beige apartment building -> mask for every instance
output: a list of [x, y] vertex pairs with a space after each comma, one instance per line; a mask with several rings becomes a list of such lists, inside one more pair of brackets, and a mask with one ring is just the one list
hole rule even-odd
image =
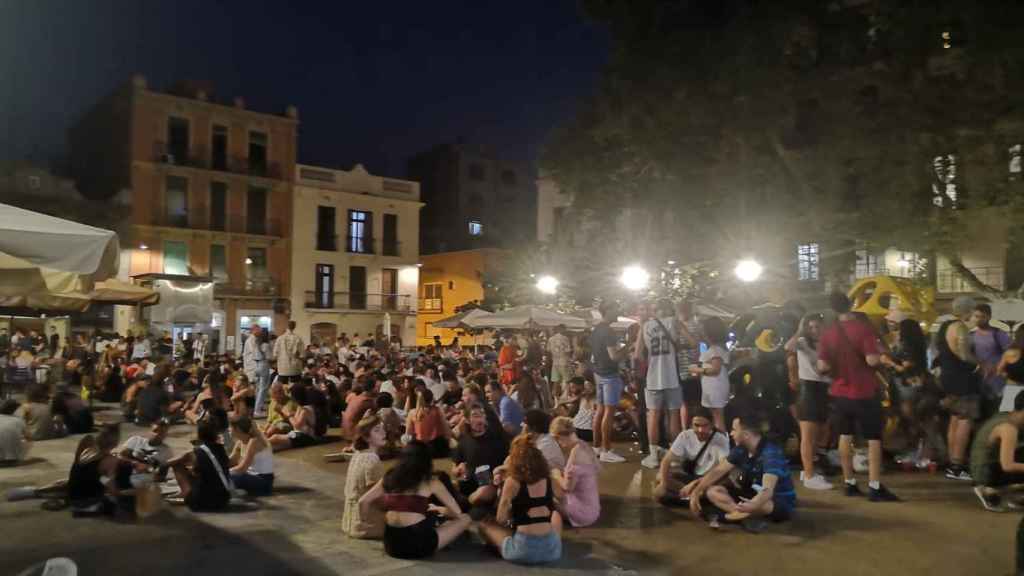
[[359, 165], [348, 171], [298, 165], [294, 185], [294, 208], [291, 225], [294, 234], [291, 243], [291, 318], [297, 322], [296, 333], [308, 342], [333, 341], [339, 334], [389, 334], [400, 337], [405, 346], [415, 341], [419, 270], [419, 234], [421, 201], [419, 183], [373, 175]]
[[151, 88], [143, 76], [134, 76], [131, 82], [96, 104], [69, 130], [72, 170], [82, 193], [91, 198], [117, 198], [130, 206], [130, 232], [122, 237], [122, 276], [150, 285], [161, 292], [161, 303], [144, 311], [145, 318], [133, 318], [129, 324], [174, 332], [176, 337], [189, 332], [208, 332], [216, 341], [220, 350], [241, 348], [241, 337], [250, 324], [257, 322], [276, 332], [282, 331], [288, 315], [291, 189], [296, 159], [297, 110], [291, 106], [277, 114], [248, 110], [242, 97], [227, 103], [217, 101], [210, 86], [183, 82], [163, 91]]

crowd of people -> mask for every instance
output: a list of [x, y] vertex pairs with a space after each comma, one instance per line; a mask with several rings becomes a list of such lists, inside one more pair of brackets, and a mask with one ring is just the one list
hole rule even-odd
[[[1013, 338], [989, 325], [992, 310], [965, 297], [953, 302], [954, 319], [941, 324], [931, 343], [917, 321], [892, 311], [881, 328], [854, 312], [846, 295], [835, 293], [828, 312], [803, 314], [788, 332], [782, 325], [773, 328], [774, 349], [746, 354], [721, 318], [697, 318], [690, 303], [654, 302], [635, 311], [642, 321], [624, 332], [611, 326], [622, 310], [613, 300], [601, 305], [602, 321], [585, 337], [558, 327], [547, 333], [500, 334], [492, 346], [469, 348], [454, 342], [407, 350], [373, 337], [343, 334], [334, 341], [306, 345], [291, 324], [278, 336], [252, 325], [240, 356], [206, 354], [206, 339], [177, 347], [143, 338], [112, 340], [101, 353], [64, 353], [63, 382], [31, 383], [21, 404], [9, 398], [0, 408], [0, 461], [12, 465], [24, 458], [29, 441], [83, 432], [67, 480], [13, 492], [11, 498], [62, 495], [76, 514], [110, 513], [153, 485], [174, 484], [169, 497], [199, 511], [224, 510], [239, 493], [261, 498], [274, 494], [276, 453], [331, 442], [342, 442], [326, 459], [347, 461], [341, 529], [350, 538], [383, 540], [385, 553], [402, 559], [433, 556], [475, 526], [481, 540], [507, 561], [531, 564], [548, 563], [562, 557], [562, 529], [582, 530], [601, 521], [601, 469], [627, 461], [613, 445], [645, 434], [651, 448], [639, 464], [656, 471], [654, 498], [663, 505], [686, 508], [713, 528], [735, 523], [753, 532], [794, 517], [798, 488], [823, 491], [835, 488], [826, 477], [838, 474], [845, 495], [880, 502], [900, 501], [882, 482], [887, 447], [897, 436], [904, 449], [895, 453], [894, 463], [912, 469], [935, 469], [944, 460], [944, 475], [954, 481], [970, 482], [986, 510], [1002, 510], [1019, 505], [1003, 489], [1024, 479], [1024, 461], [1018, 461], [1019, 432], [1024, 424], [1024, 329]], [[103, 425], [95, 434], [88, 400], [118, 402], [126, 419], [150, 429], [121, 443], [117, 426]], [[782, 357], [783, 389], [772, 394], [745, 393], [766, 370], [741, 373], [738, 366]], [[170, 426], [194, 426], [194, 449], [175, 456], [165, 442]], [[799, 444], [795, 483], [785, 449], [790, 439]], [[858, 486], [857, 473], [868, 472], [867, 494]]]

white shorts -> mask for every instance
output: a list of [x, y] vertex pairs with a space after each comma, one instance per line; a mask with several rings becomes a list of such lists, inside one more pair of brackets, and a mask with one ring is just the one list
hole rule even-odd
[[728, 404], [730, 397], [730, 389], [728, 381], [724, 382], [717, 379], [702, 379], [701, 389], [702, 393], [701, 398], [701, 405], [707, 408], [724, 408]]

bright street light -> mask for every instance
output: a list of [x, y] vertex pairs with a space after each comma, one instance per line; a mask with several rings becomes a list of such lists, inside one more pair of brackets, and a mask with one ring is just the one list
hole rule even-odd
[[763, 271], [763, 267], [757, 262], [751, 259], [746, 259], [738, 262], [734, 270], [737, 277], [744, 282], [753, 282], [759, 279]]
[[551, 275], [542, 275], [537, 279], [536, 288], [541, 292], [545, 294], [555, 294], [559, 285], [559, 281]]
[[629, 266], [624, 269], [620, 278], [621, 283], [629, 290], [634, 291], [639, 291], [648, 287], [650, 276], [646, 270], [639, 266], [633, 266]]

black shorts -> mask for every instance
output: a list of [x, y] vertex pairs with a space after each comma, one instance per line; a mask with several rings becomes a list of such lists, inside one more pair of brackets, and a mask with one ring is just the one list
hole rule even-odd
[[859, 399], [854, 399], [832, 396], [831, 401], [833, 419], [836, 430], [840, 435], [854, 435], [858, 430], [865, 440], [881, 440], [883, 427], [883, 418], [881, 404], [877, 398]]
[[292, 448], [301, 448], [314, 445], [318, 442], [314, 437], [299, 431], [291, 431], [288, 435]]
[[683, 397], [683, 403], [688, 406], [695, 406], [700, 405], [702, 396], [701, 379], [699, 378], [686, 378], [681, 381], [681, 385]]
[[829, 396], [828, 392], [830, 384], [825, 382], [801, 380], [801, 384], [797, 408], [798, 420], [808, 422], [825, 423], [828, 417]]
[[436, 552], [438, 545], [438, 536], [432, 519], [428, 517], [418, 523], [405, 527], [397, 527], [386, 525], [383, 539], [385, 551], [389, 556], [404, 559], [418, 559], [430, 557]]
[[586, 429], [576, 428], [575, 431], [578, 439], [588, 443], [593, 443], [594, 439], [593, 429]]

